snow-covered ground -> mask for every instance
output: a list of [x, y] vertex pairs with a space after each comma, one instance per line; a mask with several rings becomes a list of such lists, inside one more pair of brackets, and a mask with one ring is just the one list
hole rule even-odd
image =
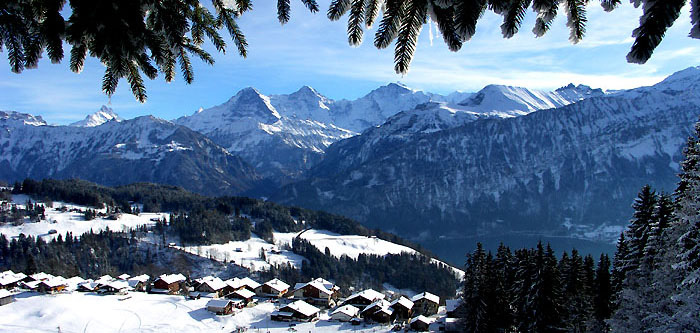
[[[117, 220], [112, 220], [104, 218], [97, 218], [85, 222], [83, 213], [77, 212], [71, 212], [72, 209], [84, 210], [90, 207], [60, 202], [53, 202], [53, 208], [49, 207], [45, 207], [45, 211], [46, 219], [36, 223], [27, 223], [17, 226], [10, 224], [0, 225], [0, 234], [4, 234], [7, 237], [16, 237], [20, 234], [45, 237], [45, 239], [51, 239], [70, 231], [74, 236], [78, 236], [91, 230], [98, 232], [107, 228], [116, 231], [123, 231], [143, 225], [154, 225], [156, 222], [150, 220], [152, 219], [168, 218], [168, 213], [142, 213], [139, 215], [125, 214], [121, 214]], [[13, 195], [13, 202], [23, 209], [27, 201], [28, 197], [24, 195]], [[68, 210], [64, 212], [59, 209], [64, 207]], [[49, 234], [50, 230], [55, 230], [56, 233]], [[104, 213], [105, 209], [95, 211]]]
[[277, 244], [281, 246], [288, 244], [290, 247], [293, 238], [298, 236], [308, 241], [323, 253], [327, 247], [333, 256], [338, 257], [345, 255], [356, 260], [360, 254], [370, 254], [383, 256], [388, 254], [411, 253], [417, 252], [409, 247], [392, 243], [375, 237], [371, 237], [354, 235], [342, 235], [324, 230], [312, 230], [294, 233], [274, 233], [274, 239]]
[[[50, 295], [45, 295], [32, 292], [27, 292], [16, 295], [16, 302], [0, 307], [0, 331], [33, 332], [230, 332], [239, 328], [246, 328], [253, 333], [259, 330], [274, 332], [290, 331], [289, 323], [271, 321], [269, 314], [275, 310], [275, 303], [261, 303], [254, 307], [242, 309], [232, 315], [218, 316], [206, 310], [207, 299], [188, 300], [181, 296], [158, 295], [134, 292], [126, 296], [108, 295], [98, 295], [90, 293], [77, 293]], [[322, 314], [320, 321], [309, 323], [297, 323], [294, 328], [301, 332], [334, 332], [339, 331], [386, 332], [390, 331], [391, 326], [351, 326], [350, 324], [327, 321], [327, 314]]]
[[[232, 241], [225, 244], [218, 244], [195, 246], [175, 247], [189, 253], [205, 257], [212, 258], [219, 261], [232, 262], [240, 266], [256, 271], [268, 269], [272, 265], [277, 265], [290, 263], [295, 267], [301, 267], [303, 257], [287, 250], [281, 250], [273, 244], [267, 242], [254, 234], [251, 234], [251, 238], [245, 241]], [[261, 258], [261, 250], [265, 251], [266, 261]]]

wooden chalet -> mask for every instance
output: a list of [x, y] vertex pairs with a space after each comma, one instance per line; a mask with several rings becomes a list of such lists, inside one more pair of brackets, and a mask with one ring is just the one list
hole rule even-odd
[[8, 304], [14, 302], [14, 297], [12, 293], [5, 289], [0, 289], [0, 306]]
[[37, 285], [36, 290], [41, 293], [54, 294], [63, 291], [67, 286], [63, 280], [58, 278], [53, 279], [40, 281]]
[[362, 309], [378, 300], [381, 300], [385, 298], [385, 295], [372, 289], [368, 289], [361, 292], [353, 294], [344, 301], [343, 304], [353, 305], [354, 306]]
[[350, 322], [353, 318], [357, 318], [359, 314], [360, 310], [356, 307], [352, 305], [347, 304], [337, 308], [330, 314], [330, 319], [332, 320], [344, 322]]
[[253, 298], [256, 294], [253, 292], [247, 289], [243, 288], [235, 291], [231, 294], [227, 295], [227, 298], [236, 299], [241, 301], [241, 306], [246, 306], [254, 301]]
[[15, 273], [10, 270], [0, 273], [0, 289], [12, 289], [18, 287], [20, 283], [24, 281], [28, 277], [23, 273]]
[[400, 296], [399, 298], [391, 302], [390, 306], [393, 310], [393, 315], [394, 319], [403, 321], [411, 319], [412, 314], [412, 310], [414, 303], [410, 300], [404, 296]]
[[339, 288], [335, 286], [331, 283], [323, 279], [316, 279], [304, 284], [302, 283], [296, 285], [292, 295], [296, 299], [304, 300], [309, 303], [315, 305], [327, 307], [331, 307], [335, 305], [335, 300], [337, 299]]
[[255, 292], [258, 296], [262, 297], [279, 298], [283, 297], [289, 290], [290, 286], [284, 282], [276, 278], [266, 282], [256, 289]]
[[198, 292], [204, 296], [208, 296], [214, 298], [216, 298], [224, 296], [224, 292], [227, 285], [224, 281], [216, 277], [206, 277], [201, 279], [195, 280], [197, 281], [196, 285], [194, 289]]
[[158, 293], [177, 294], [186, 280], [185, 276], [181, 274], [166, 274], [158, 277], [153, 283], [153, 287], [151, 290], [152, 293]]
[[317, 320], [320, 309], [316, 308], [316, 307], [301, 300], [299, 300], [282, 307], [277, 311], [276, 311], [271, 314], [271, 319], [277, 321], [312, 321]]
[[146, 274], [142, 274], [144, 275], [135, 276], [128, 279], [127, 282], [131, 288], [135, 291], [145, 292], [147, 287], [150, 276]]
[[393, 314], [394, 312], [390, 305], [391, 305], [388, 301], [384, 300], [379, 300], [364, 308], [361, 312], [361, 316], [366, 320], [364, 321], [379, 323], [383, 324], [392, 322], [394, 318]]
[[206, 306], [207, 310], [214, 313], [218, 315], [228, 315], [233, 313], [234, 306], [232, 300], [222, 299], [213, 299], [208, 302]]
[[411, 300], [414, 304], [413, 309], [412, 308], [414, 314], [428, 316], [432, 315], [437, 314], [440, 302], [440, 298], [433, 294], [426, 292], [422, 293], [414, 296]]
[[100, 284], [98, 292], [104, 294], [117, 294], [122, 295], [127, 293], [131, 289], [127, 281], [119, 280], [114, 280], [106, 283]]
[[90, 281], [86, 281], [86, 282], [79, 284], [77, 288], [77, 291], [84, 292], [96, 292], [99, 290], [100, 284], [96, 282]]
[[432, 320], [422, 315], [419, 315], [419, 316], [412, 318], [409, 323], [410, 328], [415, 331], [428, 331], [429, 327], [432, 322]]
[[240, 288], [244, 288], [249, 290], [254, 293], [256, 289], [261, 286], [258, 282], [253, 280], [248, 277], [239, 280], [240, 282]]

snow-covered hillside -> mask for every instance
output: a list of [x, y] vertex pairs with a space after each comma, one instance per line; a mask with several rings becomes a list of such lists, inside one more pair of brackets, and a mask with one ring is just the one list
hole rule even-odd
[[361, 254], [376, 255], [383, 256], [388, 254], [411, 253], [416, 253], [416, 251], [408, 247], [396, 244], [374, 237], [370, 237], [354, 235], [342, 235], [323, 230], [315, 230], [311, 229], [296, 233], [274, 233], [274, 237], [275, 243], [281, 247], [290, 246], [293, 238], [299, 237], [308, 241], [323, 253], [327, 247], [332, 255], [336, 257], [346, 256], [355, 259]]
[[269, 302], [262, 302], [255, 306], [242, 309], [233, 315], [218, 316], [206, 310], [207, 298], [189, 300], [182, 296], [159, 295], [134, 292], [127, 296], [111, 295], [99, 295], [92, 293], [77, 293], [54, 295], [45, 295], [32, 292], [28, 292], [16, 296], [16, 301], [0, 307], [0, 330], [10, 332], [232, 332], [241, 327], [252, 332], [263, 331], [268, 332], [287, 332], [291, 330], [303, 332], [334, 332], [343, 331], [372, 332], [390, 332], [391, 326], [376, 325], [352, 326], [349, 323], [331, 322], [325, 310], [320, 316], [320, 321], [308, 323], [298, 323], [292, 328], [289, 323], [270, 321], [270, 314], [276, 310], [276, 304]]
[[199, 193], [234, 194], [250, 188], [259, 178], [252, 167], [237, 156], [233, 155], [204, 136], [186, 128], [151, 116], [146, 116], [120, 122], [111, 121], [95, 127], [48, 126], [38, 117], [16, 113], [4, 113], [0, 120], [0, 178], [10, 181], [21, 180], [28, 177], [36, 179], [49, 178], [69, 178], [76, 177], [108, 185], [126, 184], [143, 181], [179, 185]]
[[[26, 222], [20, 225], [4, 224], [0, 226], [0, 233], [8, 237], [16, 237], [22, 234], [45, 238], [45, 240], [53, 239], [59, 235], [65, 236], [66, 232], [71, 232], [75, 237], [90, 231], [97, 232], [108, 229], [115, 231], [122, 231], [138, 227], [143, 225], [150, 226], [157, 224], [154, 220], [163, 219], [167, 220], [168, 214], [164, 213], [142, 213], [138, 215], [128, 214], [120, 214], [117, 220], [99, 217], [92, 220], [86, 221], [82, 212], [88, 209], [94, 209], [89, 207], [56, 201], [52, 203], [51, 207], [47, 207], [45, 203], [39, 202], [40, 204], [44, 205], [46, 218], [38, 222]], [[29, 197], [22, 195], [13, 195], [13, 202], [19, 209], [24, 209]], [[105, 213], [106, 209], [95, 209], [98, 212]]]
[[114, 112], [112, 108], [103, 105], [98, 111], [94, 113], [89, 115], [84, 119], [80, 121], [72, 123], [71, 126], [86, 127], [91, 127], [98, 126], [110, 121], [115, 121], [119, 122], [124, 120]]
[[[674, 74], [656, 85], [608, 94], [591, 92], [594, 96], [557, 108], [535, 111], [515, 117], [487, 117], [474, 111], [463, 116], [469, 121], [457, 127], [440, 126], [454, 121], [459, 112], [444, 104], [434, 103], [394, 116], [383, 125], [332, 145], [323, 161], [308, 174], [309, 180], [289, 185], [270, 199], [275, 201], [335, 212], [387, 230], [395, 231], [406, 237], [454, 235], [476, 236], [518, 230], [535, 234], [544, 233], [554, 236], [572, 236], [598, 240], [601, 235], [610, 236], [609, 228], [599, 229], [599, 225], [618, 226], [627, 222], [631, 213], [630, 204], [641, 186], [648, 182], [660, 190], [673, 191], [684, 144], [700, 113], [700, 68], [694, 67]], [[541, 95], [520, 95], [540, 98], [521, 105], [540, 107], [562, 101], [558, 98], [584, 97], [589, 88], [567, 86], [546, 98]], [[470, 99], [474, 106], [489, 106], [483, 111], [493, 110], [490, 97], [484, 93], [480, 104], [475, 96]], [[496, 89], [501, 97], [522, 90]], [[485, 93], [498, 87], [491, 87]]]

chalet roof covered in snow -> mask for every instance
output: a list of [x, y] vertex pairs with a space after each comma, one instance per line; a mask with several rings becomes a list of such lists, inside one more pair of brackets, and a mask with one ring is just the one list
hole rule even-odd
[[122, 280], [127, 280], [131, 277], [130, 276], [129, 274], [121, 274], [123, 275], [119, 275], [118, 278]]
[[419, 316], [412, 318], [409, 323], [412, 324], [415, 322], [419, 321], [425, 323], [426, 325], [430, 325], [432, 322], [432, 320], [422, 315], [419, 315]]
[[8, 290], [4, 289], [0, 289], [0, 298], [4, 298], [12, 295]]
[[230, 300], [222, 299], [213, 299], [209, 301], [208, 301], [206, 305], [207, 308], [209, 308], [224, 309], [231, 302]]
[[54, 278], [46, 280], [40, 281], [39, 285], [40, 284], [44, 284], [48, 287], [53, 288], [61, 286], [66, 286], [65, 279], [64, 279], [60, 277], [54, 277]]
[[246, 286], [252, 289], [258, 288], [260, 285], [261, 284], [257, 282], [248, 277], [244, 277], [246, 278], [240, 279], [240, 286]]
[[411, 301], [415, 302], [421, 299], [426, 299], [434, 303], [440, 304], [440, 300], [439, 296], [432, 294], [428, 292], [424, 292], [414, 296], [411, 300]]
[[286, 283], [276, 278], [266, 282], [264, 285], [266, 285], [273, 289], [278, 291], [282, 291], [287, 290], [290, 286]]
[[160, 275], [158, 279], [163, 281], [168, 284], [174, 283], [177, 282], [182, 282], [186, 280], [186, 278], [184, 275], [177, 273], [179, 274], [168, 274]]
[[354, 317], [358, 314], [360, 310], [357, 308], [351, 305], [345, 305], [343, 306], [338, 308], [331, 313], [331, 315], [333, 315], [337, 313], [342, 313], [350, 317]]
[[0, 285], [6, 285], [18, 282], [27, 277], [24, 273], [14, 273], [13, 271], [9, 270], [4, 272], [0, 273]]
[[391, 302], [391, 306], [393, 307], [394, 305], [398, 304], [408, 309], [411, 309], [415, 303], [403, 296], [401, 296], [401, 297]]
[[141, 274], [143, 275], [140, 275], [129, 278], [129, 281], [144, 282], [148, 281], [150, 278], [150, 276], [146, 274]]
[[242, 290], [238, 290], [233, 293], [234, 297], [237, 296], [241, 297], [239, 298], [247, 299], [251, 298], [256, 295], [255, 294], [255, 293], [247, 289], [240, 289]]
[[373, 302], [379, 299], [384, 299], [385, 295], [379, 292], [372, 289], [367, 289], [360, 292], [354, 294], [350, 296], [347, 300], [350, 300], [358, 297], [366, 299], [370, 301], [371, 302]]
[[373, 309], [389, 309], [391, 305], [388, 301], [382, 299], [376, 301], [371, 304], [366, 306], [362, 311], [363, 313], [366, 311]]
[[42, 272], [41, 272], [30, 275], [32, 276], [30, 277], [36, 281], [41, 281], [53, 278], [55, 277], [53, 275]]
[[300, 313], [305, 316], [311, 316], [319, 312], [320, 310], [314, 306], [309, 304], [302, 300], [298, 300], [280, 309], [281, 312], [290, 312], [287, 310], [292, 310], [296, 312]]
[[199, 282], [204, 285], [206, 285], [213, 290], [220, 290], [226, 287], [228, 285], [218, 277], [205, 277], [201, 279], [196, 280]]

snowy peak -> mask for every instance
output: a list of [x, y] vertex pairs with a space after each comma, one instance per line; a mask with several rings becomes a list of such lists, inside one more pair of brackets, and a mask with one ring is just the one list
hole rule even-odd
[[48, 125], [41, 116], [35, 116], [30, 114], [15, 112], [17, 111], [0, 111], [0, 121], [4, 125], [11, 125], [9, 124], [20, 125], [43, 126]]
[[84, 119], [80, 121], [71, 124], [71, 126], [82, 127], [93, 127], [98, 126], [110, 121], [120, 122], [124, 120], [112, 111], [114, 110], [109, 107], [103, 105], [98, 111], [94, 113], [89, 115]]
[[301, 120], [307, 120], [316, 121], [328, 124], [331, 123], [331, 120], [329, 112], [334, 102], [321, 94], [313, 88], [305, 85], [295, 92], [287, 95], [270, 95], [272, 105], [284, 116]]
[[679, 91], [686, 90], [692, 87], [696, 87], [700, 86], [700, 66], [695, 67], [691, 67], [677, 72], [669, 76], [662, 81], [653, 86], [655, 87], [659, 87], [666, 90], [674, 90]]
[[583, 85], [575, 86], [571, 84], [552, 92], [536, 90], [532, 90], [527, 88], [502, 85], [489, 85], [485, 87], [477, 93], [460, 103], [459, 105], [471, 111], [479, 113], [499, 115], [505, 117], [522, 115], [530, 113], [537, 110], [555, 108], [570, 104], [592, 96], [600, 95], [604, 95], [603, 91], [599, 89], [593, 89]]

